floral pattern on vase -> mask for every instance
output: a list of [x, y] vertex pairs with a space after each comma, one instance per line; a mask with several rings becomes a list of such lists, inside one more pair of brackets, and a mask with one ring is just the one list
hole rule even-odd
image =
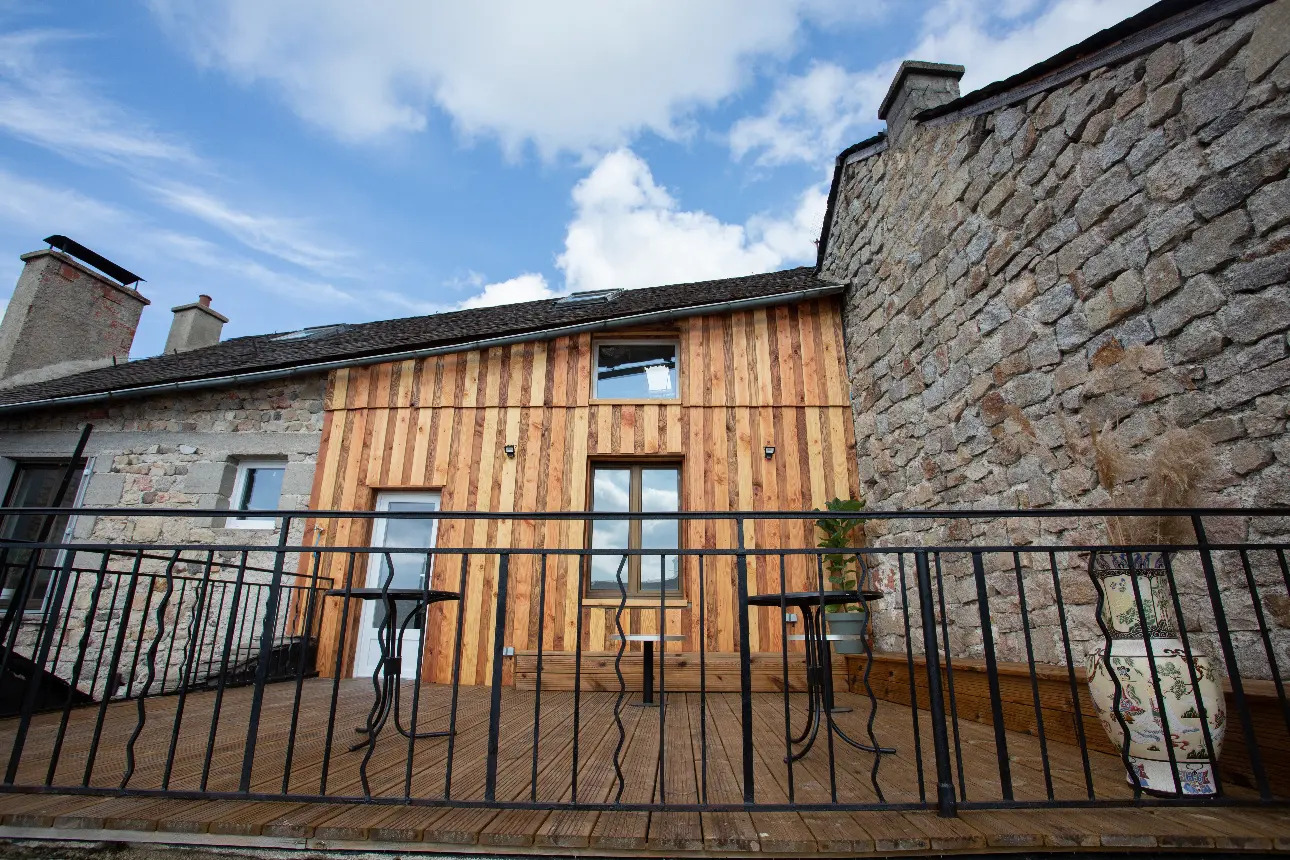
[[[1124, 728], [1128, 727], [1128, 762], [1143, 790], [1166, 795], [1213, 795], [1216, 791], [1212, 768], [1221, 750], [1226, 718], [1221, 686], [1210, 659], [1194, 652], [1189, 660], [1178, 633], [1163, 553], [1157, 552], [1098, 551], [1090, 559], [1090, 574], [1099, 592], [1098, 613], [1109, 644], [1091, 651], [1086, 658], [1090, 698], [1110, 739], [1117, 749], [1124, 749]], [[1119, 718], [1115, 715], [1116, 679], [1120, 687]], [[1163, 714], [1155, 693], [1154, 675], [1164, 702]], [[1134, 592], [1135, 579], [1143, 608], [1140, 613]], [[1125, 779], [1134, 784], [1132, 773]]]

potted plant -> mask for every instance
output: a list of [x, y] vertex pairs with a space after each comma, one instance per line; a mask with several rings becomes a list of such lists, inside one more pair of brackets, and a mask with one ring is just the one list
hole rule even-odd
[[[1189, 518], [1180, 515], [1105, 516], [1109, 542], [1126, 548], [1091, 552], [1088, 569], [1098, 594], [1097, 615], [1105, 643], [1086, 654], [1089, 693], [1100, 720], [1114, 745], [1127, 753], [1128, 781], [1155, 795], [1210, 795], [1216, 792], [1212, 768], [1221, 750], [1226, 719], [1221, 684], [1208, 657], [1193, 652], [1189, 659], [1180, 637], [1166, 563], [1170, 550], [1144, 548], [1196, 542]], [[1199, 431], [1175, 429], [1162, 434], [1143, 456], [1130, 454], [1112, 427], [1091, 435], [1095, 469], [1112, 507], [1164, 508], [1196, 506], [1204, 483], [1216, 466], [1211, 442]], [[1159, 686], [1164, 711], [1154, 692]]]
[[[834, 650], [840, 654], [858, 654], [863, 652], [863, 637], [868, 618], [858, 603], [836, 605], [824, 615], [830, 633], [855, 637], [833, 641]], [[856, 553], [833, 552], [823, 555], [823, 563], [828, 581], [834, 591], [856, 591], [863, 580], [863, 562]], [[857, 546], [862, 523], [858, 519], [836, 517], [818, 519], [815, 524], [821, 535], [818, 548], [841, 550]], [[826, 503], [826, 509], [831, 512], [844, 513], [858, 512], [864, 508], [864, 501], [835, 498]]]

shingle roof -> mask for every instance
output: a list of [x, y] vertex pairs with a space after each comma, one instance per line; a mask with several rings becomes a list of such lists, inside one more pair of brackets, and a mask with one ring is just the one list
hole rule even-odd
[[609, 302], [563, 303], [554, 299], [349, 325], [315, 336], [284, 340], [281, 334], [257, 335], [231, 339], [209, 347], [139, 360], [0, 391], [0, 406], [290, 367], [320, 362], [380, 355], [404, 350], [450, 345], [484, 339], [722, 302], [769, 297], [832, 286], [816, 277], [813, 267], [800, 268], [735, 278], [621, 291]]

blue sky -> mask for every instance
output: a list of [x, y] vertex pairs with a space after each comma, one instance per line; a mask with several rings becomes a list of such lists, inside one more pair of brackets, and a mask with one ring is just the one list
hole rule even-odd
[[964, 63], [964, 92], [1016, 72], [1149, 5], [1145, 0], [618, 0], [563, 0], [465, 3], [416, 0], [164, 0], [107, 3], [0, 1], [0, 301], [6, 301], [21, 268], [18, 257], [53, 232], [67, 234], [148, 279], [141, 291], [154, 302], [144, 313], [132, 355], [159, 353], [175, 306], [206, 292], [229, 319], [225, 337], [538, 298], [573, 290], [647, 286], [812, 264], [833, 158], [840, 149], [881, 129], [876, 109], [901, 58]]

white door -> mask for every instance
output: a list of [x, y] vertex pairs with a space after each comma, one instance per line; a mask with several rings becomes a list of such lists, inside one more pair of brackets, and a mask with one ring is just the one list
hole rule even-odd
[[[382, 588], [388, 579], [391, 588], [421, 588], [428, 585], [432, 569], [431, 557], [424, 553], [389, 553], [394, 568], [391, 579], [385, 553], [373, 552], [369, 558], [365, 585], [370, 588]], [[438, 519], [428, 518], [374, 519], [372, 547], [433, 548]], [[382, 656], [377, 632], [386, 621], [386, 608], [382, 601], [364, 600], [354, 667], [355, 677], [372, 676]], [[394, 491], [379, 493], [375, 511], [406, 512], [433, 512], [439, 510], [439, 493]], [[416, 677], [416, 667], [421, 654], [423, 615], [410, 623], [403, 639], [402, 677], [412, 679]], [[411, 602], [399, 602], [396, 608], [400, 627], [414, 607]]]

